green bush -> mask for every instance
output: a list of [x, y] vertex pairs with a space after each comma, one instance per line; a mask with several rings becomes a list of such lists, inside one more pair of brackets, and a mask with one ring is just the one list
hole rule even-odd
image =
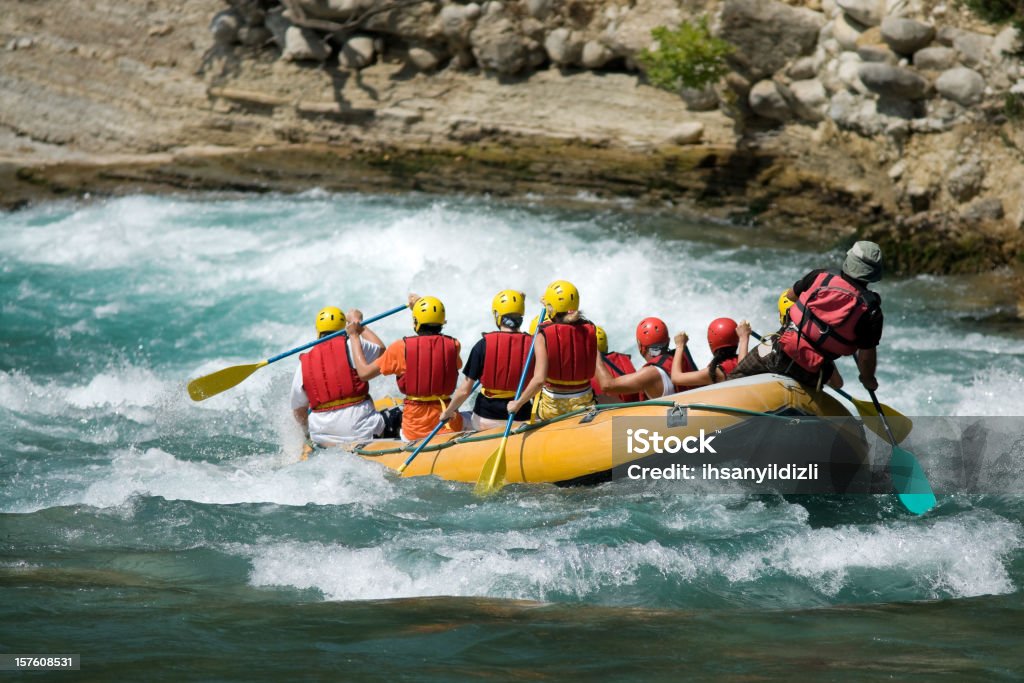
[[1024, 30], [1024, 0], [961, 0], [961, 4], [965, 6], [981, 19], [991, 23], [999, 24], [1011, 22], [1020, 30]]
[[638, 61], [643, 68], [650, 82], [657, 87], [676, 92], [682, 87], [700, 89], [717, 81], [729, 71], [725, 57], [735, 49], [727, 42], [711, 35], [706, 18], [702, 17], [697, 23], [683, 21], [675, 31], [663, 26], [652, 30], [652, 36], [659, 44], [655, 50], [642, 50], [638, 56]]

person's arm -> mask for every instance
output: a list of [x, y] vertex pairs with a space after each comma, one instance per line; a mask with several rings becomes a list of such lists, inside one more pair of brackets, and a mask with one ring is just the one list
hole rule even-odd
[[349, 323], [354, 323], [358, 325], [361, 335], [365, 340], [382, 348], [385, 348], [385, 343], [369, 328], [362, 325], [363, 315], [359, 309], [351, 309], [347, 314], [347, 319]]
[[644, 392], [648, 389], [653, 389], [655, 384], [661, 387], [661, 381], [656, 368], [650, 366], [642, 368], [636, 372], [613, 378], [606, 370], [603, 376], [604, 382], [599, 375], [599, 384], [603, 394], [627, 394]]
[[545, 383], [548, 371], [548, 358], [544, 333], [537, 333], [534, 345], [534, 374], [525, 387], [519, 399], [510, 401], [507, 406], [508, 412], [513, 415], [518, 412], [521, 407], [527, 403], [538, 393]]
[[352, 360], [357, 374], [361, 380], [367, 381], [381, 374], [380, 367], [376, 363], [370, 364], [366, 361], [361, 342], [361, 336], [363, 329], [361, 324], [354, 322], [350, 322], [346, 328], [349, 339], [349, 347], [351, 351]]
[[742, 320], [737, 327], [737, 332], [739, 339], [737, 350], [737, 360], [742, 361], [748, 352], [749, 340], [751, 333], [751, 327], [748, 321]]
[[877, 379], [875, 375], [877, 363], [877, 351], [875, 347], [868, 349], [862, 349], [858, 351], [855, 357], [858, 368], [860, 374], [859, 378], [862, 385], [869, 391], [875, 391], [878, 387]]
[[673, 383], [678, 386], [684, 386], [683, 382], [678, 379], [688, 374], [693, 374], [684, 372], [685, 360], [685, 347], [688, 341], [688, 336], [683, 330], [674, 336], [675, 349], [673, 359], [672, 370], [670, 378]]
[[469, 397], [472, 393], [475, 380], [466, 376], [463, 382], [452, 395], [450, 402], [440, 416], [441, 421], [449, 420], [454, 417], [460, 407]]

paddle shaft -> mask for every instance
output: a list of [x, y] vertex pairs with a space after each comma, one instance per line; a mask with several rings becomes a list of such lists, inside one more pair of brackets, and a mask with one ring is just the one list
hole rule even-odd
[[894, 436], [887, 419], [883, 411], [874, 391], [869, 389], [868, 392], [879, 417], [880, 417], [886, 433], [891, 443], [894, 447], [898, 445], [898, 443]]
[[[272, 363], [310, 348], [319, 344], [324, 343], [339, 336], [347, 336], [347, 331], [343, 329], [331, 334], [300, 346], [267, 359], [266, 364]], [[384, 318], [399, 312], [409, 307], [406, 305], [396, 307], [362, 322], [360, 324], [365, 326]]]

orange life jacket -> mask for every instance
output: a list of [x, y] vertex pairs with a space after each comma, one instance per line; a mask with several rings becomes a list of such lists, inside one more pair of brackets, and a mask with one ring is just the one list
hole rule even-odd
[[[483, 333], [485, 343], [483, 368], [480, 380], [483, 394], [489, 398], [514, 398], [531, 347], [532, 335], [519, 332], [496, 332]], [[526, 373], [527, 377], [532, 376], [533, 360], [531, 359]]]
[[869, 309], [869, 305], [857, 287], [836, 272], [823, 272], [817, 276], [811, 286], [803, 292], [789, 309], [790, 323], [779, 339], [780, 349], [800, 366], [810, 372], [817, 372], [825, 361], [852, 354], [857, 350], [855, 329], [858, 321]]
[[548, 369], [546, 386], [553, 391], [563, 393], [573, 393], [582, 391], [589, 387], [590, 381], [594, 375], [597, 356], [596, 328], [593, 323], [587, 322], [572, 324], [549, 321], [542, 324], [540, 328], [545, 337], [548, 359]]
[[325, 412], [343, 408], [358, 404], [369, 397], [368, 384], [359, 378], [350, 358], [346, 337], [341, 336], [313, 347], [309, 352], [300, 355], [303, 386], [312, 412]]
[[447, 401], [456, 386], [458, 378], [458, 351], [455, 339], [443, 334], [404, 337], [405, 348], [406, 372], [397, 378], [398, 389], [406, 395], [407, 400], [424, 402]]

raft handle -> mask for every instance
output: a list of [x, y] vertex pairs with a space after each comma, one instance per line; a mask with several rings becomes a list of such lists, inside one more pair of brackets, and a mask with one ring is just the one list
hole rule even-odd
[[688, 418], [688, 406], [677, 404], [667, 410], [666, 418], [667, 420], [667, 427], [671, 428], [676, 427], [683, 427], [687, 426]]

